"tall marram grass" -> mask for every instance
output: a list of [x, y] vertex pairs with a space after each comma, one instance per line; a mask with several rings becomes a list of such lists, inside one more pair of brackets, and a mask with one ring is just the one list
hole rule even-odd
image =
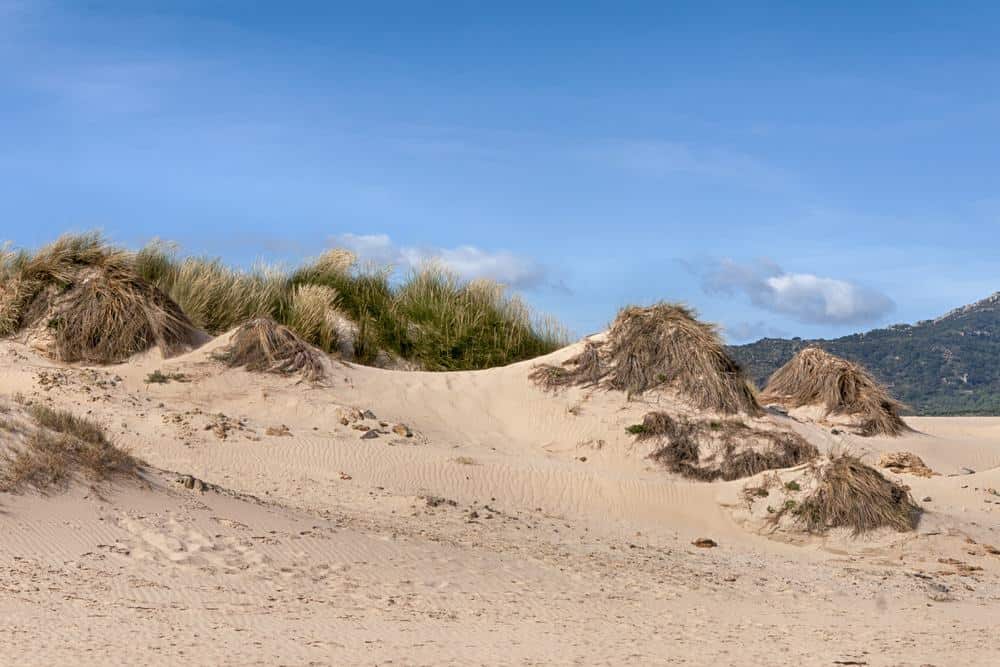
[[[463, 370], [503, 365], [547, 353], [567, 343], [568, 337], [559, 324], [535, 317], [521, 299], [493, 281], [464, 281], [439, 266], [428, 265], [396, 281], [391, 267], [358, 264], [352, 252], [334, 249], [299, 267], [289, 270], [261, 264], [248, 269], [232, 268], [218, 259], [179, 256], [177, 247], [156, 240], [134, 253], [109, 246], [98, 234], [65, 237], [34, 254], [0, 247], [0, 298], [5, 284], [17, 283], [34, 289], [64, 280], [59, 274], [34, 277], [32, 268], [44, 257], [50, 266], [113, 260], [127, 264], [131, 273], [168, 296], [195, 326], [215, 336], [257, 318], [266, 317], [291, 329], [305, 341], [328, 352], [342, 349], [343, 322], [352, 321], [354, 358], [361, 363], [372, 363], [385, 354], [415, 363], [429, 370]], [[12, 310], [6, 324], [0, 316], [0, 334], [16, 331], [20, 314]]]

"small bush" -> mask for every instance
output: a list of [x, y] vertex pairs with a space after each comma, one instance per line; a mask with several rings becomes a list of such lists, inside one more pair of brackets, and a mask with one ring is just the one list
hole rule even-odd
[[698, 321], [691, 310], [676, 304], [660, 303], [646, 308], [630, 307], [622, 309], [612, 325], [605, 342], [588, 344], [582, 353], [563, 364], [572, 368], [564, 373], [553, 370], [554, 366], [540, 366], [530, 377], [544, 388], [602, 383], [607, 388], [624, 391], [631, 397], [659, 387], [672, 387], [697, 408], [731, 414], [736, 413], [756, 415], [761, 412], [755, 390], [739, 366], [728, 356], [714, 326]]
[[881, 385], [860, 365], [835, 356], [817, 347], [810, 347], [801, 351], [771, 376], [763, 393], [763, 399], [790, 407], [809, 405], [822, 405], [829, 414], [849, 416], [857, 420], [857, 433], [864, 436], [881, 435], [897, 436], [909, 429], [899, 414], [903, 406], [893, 399], [885, 388]]
[[887, 479], [877, 470], [863, 463], [856, 456], [840, 453], [815, 469], [817, 484], [816, 490], [800, 502], [795, 511], [798, 521], [810, 532], [823, 532], [832, 527], [849, 526], [855, 535], [882, 527], [894, 528], [900, 532], [915, 529], [921, 511], [905, 487]]
[[306, 379], [315, 381], [323, 379], [327, 373], [322, 352], [311, 346], [289, 329], [268, 318], [257, 318], [240, 326], [234, 334], [229, 345], [215, 356], [227, 365], [233, 367], [242, 367], [250, 371], [283, 374], [301, 373]]

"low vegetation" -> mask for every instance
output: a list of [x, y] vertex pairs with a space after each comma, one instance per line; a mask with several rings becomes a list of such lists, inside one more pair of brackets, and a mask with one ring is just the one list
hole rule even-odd
[[828, 415], [844, 415], [855, 421], [857, 433], [861, 435], [898, 435], [909, 429], [900, 416], [901, 405], [861, 366], [830, 354], [818, 348], [809, 348], [801, 351], [771, 377], [762, 395], [762, 400], [778, 403], [787, 407], [821, 405]]
[[796, 505], [794, 514], [798, 522], [811, 532], [823, 532], [832, 527], [849, 527], [855, 535], [879, 528], [887, 527], [906, 532], [915, 528], [921, 512], [906, 487], [887, 479], [877, 470], [863, 463], [858, 457], [848, 454], [837, 454], [814, 470], [817, 487]]
[[308, 380], [319, 381], [326, 375], [325, 356], [318, 348], [313, 347], [288, 328], [264, 316], [247, 321], [235, 331], [229, 345], [216, 354], [216, 358], [233, 367], [241, 367], [250, 371], [283, 374], [300, 374]]
[[0, 249], [0, 337], [43, 323], [54, 337], [54, 354], [66, 362], [113, 363], [158, 344], [168, 355], [190, 344], [199, 329], [215, 336], [256, 318], [270, 318], [325, 352], [342, 352], [367, 365], [399, 359], [428, 370], [476, 369], [508, 364], [553, 351], [568, 341], [559, 325], [534, 316], [520, 299], [492, 281], [463, 281], [440, 267], [428, 265], [396, 281], [391, 267], [359, 266], [353, 253], [336, 249], [293, 271], [260, 265], [245, 270], [227, 266], [217, 259], [178, 256], [176, 248], [159, 241], [133, 253], [107, 244], [98, 234], [68, 235], [34, 253]]
[[674, 389], [696, 408], [731, 414], [736, 413], [758, 415], [761, 411], [754, 388], [738, 365], [728, 356], [714, 326], [699, 321], [691, 310], [676, 304], [661, 303], [648, 307], [628, 307], [620, 311], [605, 340], [600, 343], [588, 342], [583, 351], [560, 366], [542, 365], [533, 370], [532, 379], [543, 388], [556, 389], [573, 385], [601, 385], [633, 395], [640, 395], [649, 390], [662, 387]]
[[663, 412], [651, 412], [646, 414], [642, 423], [628, 428], [629, 432], [635, 434], [637, 442], [652, 441], [657, 445], [648, 457], [673, 472], [700, 481], [733, 480], [752, 476], [764, 471], [792, 467], [814, 460], [819, 454], [815, 447], [793, 432], [762, 429], [749, 426], [737, 420], [714, 421], [672, 416]]
[[194, 344], [199, 333], [176, 303], [162, 291], [139, 276], [131, 253], [108, 246], [96, 233], [78, 236], [65, 236], [34, 254], [5, 252], [0, 258], [0, 337], [33, 327], [37, 333], [50, 339], [49, 347], [55, 357], [65, 362], [115, 363], [157, 345], [169, 354]]
[[[140, 468], [138, 461], [127, 452], [113, 444], [99, 425], [69, 412], [35, 404], [15, 410], [9, 410], [1, 428], [7, 431], [3, 440], [5, 445], [0, 456], [0, 492], [16, 492], [28, 487], [43, 491], [52, 488], [62, 488], [79, 476], [92, 483], [136, 476]], [[22, 413], [23, 421], [13, 417], [13, 413]]]

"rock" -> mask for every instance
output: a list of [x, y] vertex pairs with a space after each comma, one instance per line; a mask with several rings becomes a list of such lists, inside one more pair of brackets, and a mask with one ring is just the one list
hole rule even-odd
[[765, 406], [767, 410], [778, 413], [784, 415], [788, 415], [788, 409], [784, 406], [780, 404], [769, 404]]
[[842, 433], [842, 432], [840, 429], [834, 428], [832, 429], [831, 430], [831, 434], [836, 435], [838, 435]]
[[269, 436], [290, 436], [292, 435], [289, 428], [283, 424], [279, 426], [272, 426], [267, 428], [265, 433]]
[[976, 471], [970, 468], [966, 467], [961, 467], [963, 468], [960, 468], [959, 474], [964, 475], [968, 475], [975, 474]]
[[883, 453], [878, 462], [878, 467], [888, 469], [892, 472], [899, 474], [906, 473], [922, 477], [930, 477], [936, 474], [929, 468], [925, 464], [918, 456], [910, 452], [901, 451]]
[[397, 435], [408, 438], [413, 436], [411, 430], [404, 424], [396, 424], [391, 430]]
[[929, 496], [926, 496], [922, 498], [922, 502], [931, 502], [932, 500], [933, 499]]
[[693, 545], [700, 548], [713, 548], [719, 545], [713, 540], [709, 538], [698, 538], [692, 542]]
[[361, 439], [374, 439], [379, 437], [378, 431], [374, 430], [366, 430], [361, 437]]
[[376, 420], [377, 416], [370, 410], [364, 410], [361, 414], [362, 418], [367, 419]]

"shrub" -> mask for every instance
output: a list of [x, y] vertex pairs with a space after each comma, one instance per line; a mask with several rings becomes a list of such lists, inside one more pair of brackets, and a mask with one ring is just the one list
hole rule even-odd
[[854, 418], [858, 421], [857, 432], [861, 435], [898, 435], [909, 429], [900, 416], [901, 405], [860, 365], [837, 357], [819, 348], [813, 347], [801, 351], [771, 376], [763, 393], [763, 400], [776, 402], [791, 407], [807, 405], [822, 405], [829, 414], [846, 415]]

